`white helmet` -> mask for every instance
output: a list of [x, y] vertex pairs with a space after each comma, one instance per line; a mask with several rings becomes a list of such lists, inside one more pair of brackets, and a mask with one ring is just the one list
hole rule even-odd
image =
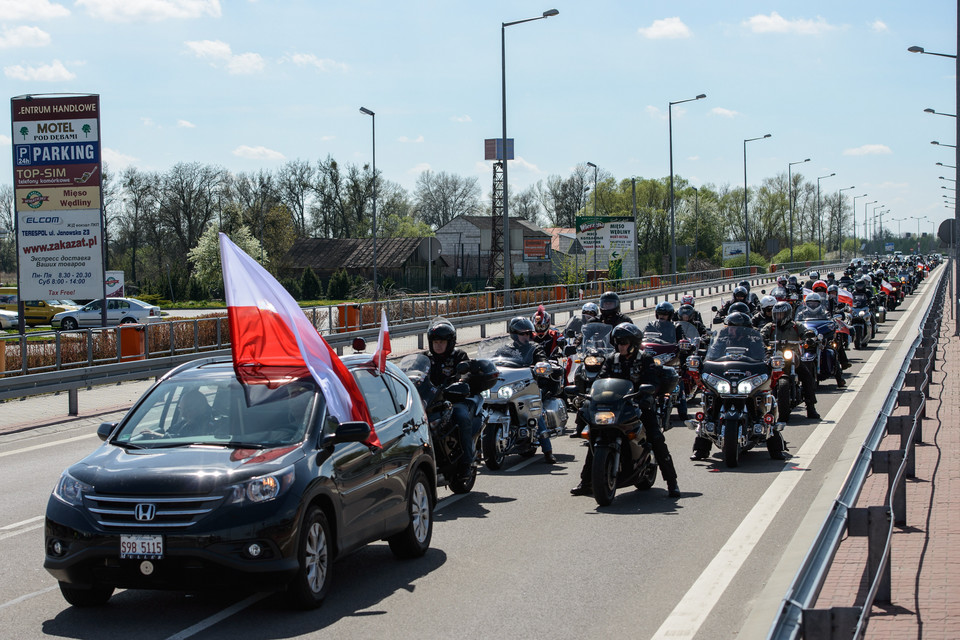
[[766, 295], [760, 299], [759, 304], [761, 311], [772, 310], [773, 306], [777, 303], [777, 299], [771, 295]]

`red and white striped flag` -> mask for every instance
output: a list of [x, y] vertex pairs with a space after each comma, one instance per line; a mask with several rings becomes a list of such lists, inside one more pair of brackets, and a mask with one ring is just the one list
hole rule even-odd
[[891, 284], [885, 280], [881, 280], [881, 289], [884, 293], [889, 294], [893, 294], [893, 288]]
[[[365, 400], [352, 374], [307, 318], [297, 303], [272, 275], [238, 247], [225, 234], [219, 233], [220, 249], [234, 366], [239, 380], [246, 384], [267, 384], [298, 370], [304, 374], [308, 371], [323, 392], [330, 414], [342, 422], [363, 421], [374, 426]], [[365, 444], [380, 447], [380, 441], [373, 430]]]
[[391, 352], [391, 347], [389, 329], [385, 309], [381, 308], [381, 326], [378, 338], [377, 348], [374, 354], [372, 361], [381, 373], [385, 371], [387, 359], [387, 357]]
[[852, 293], [848, 290], [844, 288], [838, 288], [838, 301], [843, 304], [852, 305], [853, 301]]

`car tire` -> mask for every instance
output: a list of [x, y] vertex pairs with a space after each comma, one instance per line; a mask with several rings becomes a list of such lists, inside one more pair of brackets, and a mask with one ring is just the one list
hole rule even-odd
[[114, 591], [114, 587], [107, 585], [80, 586], [60, 581], [59, 586], [62, 595], [69, 604], [79, 607], [92, 607], [105, 605], [111, 597]]
[[61, 329], [68, 331], [72, 331], [78, 329], [78, 324], [77, 320], [71, 317], [66, 317], [61, 322]]
[[301, 525], [297, 547], [299, 568], [295, 577], [288, 587], [294, 605], [301, 609], [312, 609], [320, 606], [328, 592], [332, 581], [333, 571], [333, 555], [331, 529], [325, 513], [317, 505], [311, 505], [307, 510]]
[[418, 470], [415, 474], [411, 483], [407, 500], [407, 507], [410, 521], [404, 530], [388, 538], [389, 547], [396, 557], [406, 559], [423, 556], [429, 548], [433, 529], [433, 513], [434, 503], [432, 491], [425, 474], [422, 470]]
[[123, 319], [122, 319], [120, 323], [121, 325], [138, 323], [136, 319], [132, 317], [127, 317]]

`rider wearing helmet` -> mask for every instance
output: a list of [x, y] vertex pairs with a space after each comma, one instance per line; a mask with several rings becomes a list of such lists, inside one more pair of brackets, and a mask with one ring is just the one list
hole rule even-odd
[[[777, 302], [772, 311], [773, 322], [766, 325], [761, 332], [765, 343], [769, 348], [775, 342], [785, 342], [794, 343], [795, 354], [799, 359], [799, 353], [795, 348], [803, 339], [814, 336], [813, 332], [793, 320], [793, 308], [789, 303]], [[810, 367], [800, 362], [796, 362], [796, 371], [799, 378], [807, 409], [807, 417], [811, 419], [819, 419], [820, 415], [816, 412], [816, 397], [814, 389], [814, 375]], [[789, 422], [789, 410], [783, 409], [785, 416], [784, 422]]]
[[819, 293], [814, 292], [807, 295], [804, 301], [804, 305], [807, 310], [812, 311], [817, 311], [821, 309], [822, 303], [822, 299]]
[[804, 287], [808, 289], [813, 289], [813, 285], [820, 279], [819, 272], [815, 270], [808, 272], [808, 280], [804, 283]]
[[828, 285], [825, 281], [821, 280], [817, 280], [811, 288], [814, 292], [819, 294], [824, 297], [827, 293]]
[[760, 299], [759, 306], [760, 310], [752, 317], [752, 326], [758, 329], [762, 328], [763, 326], [772, 321], [772, 310], [777, 301], [775, 297], [771, 295], [767, 295]]
[[560, 355], [559, 351], [561, 345], [564, 341], [559, 332], [551, 328], [551, 317], [541, 304], [533, 316], [532, 321], [534, 325], [534, 334], [533, 339], [542, 346], [544, 351], [548, 357], [555, 357]]
[[[700, 312], [694, 308], [695, 302], [695, 297], [690, 294], [685, 294], [680, 299], [680, 307], [688, 306], [692, 312], [693, 319], [702, 324], [703, 321]], [[678, 321], [682, 319], [679, 316], [679, 309], [675, 312], [673, 320]]]
[[[823, 302], [830, 318], [839, 313], [842, 314], [848, 309], [848, 305], [839, 301], [839, 289], [838, 285], [834, 284], [828, 287], [827, 299]], [[837, 356], [842, 369], [847, 369], [851, 367], [846, 352], [846, 341], [842, 339], [837, 339], [838, 349]]]
[[716, 315], [713, 321], [714, 325], [722, 322], [725, 317], [731, 312], [731, 306], [737, 303], [742, 303], [747, 306], [748, 315], [753, 312], [750, 308], [749, 303], [749, 292], [745, 287], [738, 285], [733, 291], [732, 299], [726, 302], [716, 311]]
[[618, 294], [609, 290], [601, 295], [599, 305], [600, 312], [599, 321], [609, 325], [614, 328], [624, 322], [633, 322], [630, 318], [620, 312], [620, 300]]
[[696, 315], [698, 315], [692, 305], [686, 304], [682, 304], [678, 309], [675, 315], [677, 321], [690, 323], [697, 331], [701, 337], [705, 336], [708, 332], [706, 328]]
[[[657, 393], [668, 393], [676, 384], [679, 376], [672, 367], [664, 367], [655, 363], [652, 356], [642, 352], [643, 331], [631, 323], [623, 323], [614, 328], [610, 338], [618, 351], [608, 355], [599, 374], [599, 378], [617, 378], [633, 381], [635, 391], [642, 384], [654, 384], [657, 388]], [[641, 399], [636, 399], [645, 431], [663, 478], [667, 483], [669, 497], [680, 497], [675, 467], [657, 418], [652, 399], [648, 396]], [[593, 458], [592, 449], [588, 451], [581, 474], [581, 483], [570, 492], [574, 495], [592, 495], [591, 476]]]
[[835, 276], [835, 272], [827, 272], [826, 281], [827, 286], [838, 284], [837, 280]]
[[[508, 333], [513, 337], [513, 345], [523, 356], [523, 361], [532, 366], [539, 362], [547, 360], [547, 355], [542, 346], [533, 339], [535, 331], [534, 323], [529, 319], [523, 316], [516, 316], [508, 324]], [[538, 430], [539, 442], [544, 454], [544, 461], [548, 464], [555, 464], [556, 460], [552, 452], [552, 444], [550, 439], [546, 434], [547, 428], [544, 416], [542, 412], [538, 421]]]
[[599, 307], [596, 303], [588, 302], [582, 305], [581, 316], [572, 316], [568, 321], [564, 328], [563, 335], [566, 340], [570, 341], [574, 344], [579, 345], [581, 340], [582, 326], [587, 323], [598, 319], [600, 314]]
[[737, 285], [746, 289], [748, 296], [746, 301], [751, 308], [751, 311], [755, 311], [759, 305], [759, 299], [757, 295], [751, 291], [751, 285], [749, 280], [743, 280]]

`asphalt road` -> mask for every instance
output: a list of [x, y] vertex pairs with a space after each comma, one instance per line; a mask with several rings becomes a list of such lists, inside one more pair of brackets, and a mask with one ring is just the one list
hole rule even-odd
[[786, 588], [821, 521], [903, 358], [896, 354], [910, 341], [933, 287], [932, 277], [882, 327], [879, 341], [851, 354], [850, 387], [841, 393], [827, 383], [818, 405], [823, 421], [793, 420], [785, 432], [792, 458], [785, 463], [770, 460], [765, 451], [749, 452], [738, 469], [726, 469], [717, 455], [701, 463], [687, 460], [694, 436], [678, 422], [666, 436], [678, 469], [682, 498], [668, 499], [662, 478], [650, 491], [620, 490], [612, 507], [598, 508], [592, 498], [571, 496], [585, 452], [579, 441], [564, 437], [553, 441], [559, 465], [545, 465], [539, 456], [525, 461], [514, 455], [500, 472], [481, 471], [473, 493], [458, 497], [441, 488], [431, 551], [421, 560], [396, 561], [385, 543], [374, 544], [337, 562], [334, 587], [323, 607], [310, 613], [288, 609], [280, 595], [253, 593], [201, 594], [119, 591], [105, 608], [73, 609], [61, 598], [54, 580], [42, 569], [42, 516], [49, 493], [62, 470], [100, 444], [93, 431], [102, 417], [0, 437], [0, 480], [7, 489], [0, 498], [0, 556], [3, 568], [0, 584], [0, 628], [6, 638], [224, 638], [520, 637], [524, 638], [657, 637], [711, 639], [764, 636]]

